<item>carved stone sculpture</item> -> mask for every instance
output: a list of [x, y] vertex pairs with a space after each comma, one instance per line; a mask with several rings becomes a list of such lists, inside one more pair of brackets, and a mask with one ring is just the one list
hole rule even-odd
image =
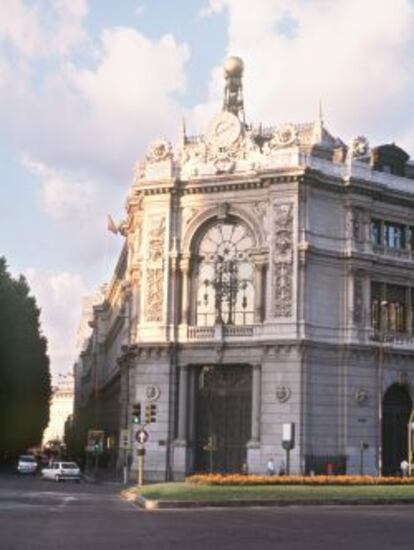
[[146, 155], [146, 159], [148, 163], [155, 163], [167, 160], [172, 158], [173, 153], [172, 152], [172, 148], [171, 143], [164, 139], [160, 139], [153, 142], [150, 146]]
[[290, 317], [292, 313], [293, 287], [292, 279], [293, 275], [293, 203], [274, 204], [274, 235], [273, 258], [273, 280], [274, 314], [275, 317]]
[[165, 225], [165, 217], [153, 217], [149, 222], [147, 257], [146, 282], [147, 291], [146, 296], [145, 319], [150, 322], [161, 322], [163, 315], [164, 289], [163, 253], [164, 253], [166, 226]]

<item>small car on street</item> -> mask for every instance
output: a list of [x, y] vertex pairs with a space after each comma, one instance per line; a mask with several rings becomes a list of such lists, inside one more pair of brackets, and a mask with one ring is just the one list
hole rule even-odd
[[24, 474], [35, 474], [38, 466], [38, 464], [34, 456], [32, 455], [20, 455], [18, 460], [17, 469], [18, 472]]
[[73, 480], [79, 482], [81, 478], [81, 474], [79, 466], [75, 462], [58, 461], [50, 463], [50, 465], [42, 469], [41, 472], [42, 479], [48, 479], [57, 481], [57, 482], [68, 479], [69, 480]]

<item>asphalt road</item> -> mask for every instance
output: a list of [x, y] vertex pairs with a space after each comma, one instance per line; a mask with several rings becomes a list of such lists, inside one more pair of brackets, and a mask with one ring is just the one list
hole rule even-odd
[[265, 509], [227, 509], [142, 511], [118, 497], [120, 486], [107, 484], [97, 485], [86, 483], [77, 484], [70, 482], [59, 483], [14, 475], [0, 474], [0, 550], [23, 550], [30, 549], [53, 550], [82, 550], [86, 549], [109, 550], [137, 549], [210, 550], [232, 549], [331, 550], [353, 549], [360, 550], [400, 550], [413, 548], [414, 526], [414, 506], [292, 507]]

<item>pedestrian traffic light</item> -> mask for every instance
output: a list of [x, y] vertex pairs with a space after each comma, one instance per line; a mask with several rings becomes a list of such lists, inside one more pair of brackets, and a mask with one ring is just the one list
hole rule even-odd
[[135, 424], [141, 424], [141, 404], [139, 403], [134, 403], [132, 409], [132, 423]]
[[146, 403], [145, 412], [145, 423], [148, 424], [156, 422], [156, 405], [153, 403]]

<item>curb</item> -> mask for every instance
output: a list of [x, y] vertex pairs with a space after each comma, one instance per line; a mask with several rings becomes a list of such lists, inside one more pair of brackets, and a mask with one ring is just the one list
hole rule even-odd
[[352, 506], [356, 505], [361, 506], [384, 505], [414, 505], [414, 499], [376, 499], [371, 501], [367, 499], [351, 499], [347, 500], [341, 499], [334, 499], [320, 500], [316, 499], [302, 500], [298, 499], [280, 500], [234, 500], [212, 501], [183, 501], [173, 500], [169, 501], [163, 500], [147, 499], [139, 495], [134, 499], [138, 507], [150, 511], [162, 509], [188, 509], [211, 508], [235, 508], [258, 507], [278, 507], [301, 506]]

